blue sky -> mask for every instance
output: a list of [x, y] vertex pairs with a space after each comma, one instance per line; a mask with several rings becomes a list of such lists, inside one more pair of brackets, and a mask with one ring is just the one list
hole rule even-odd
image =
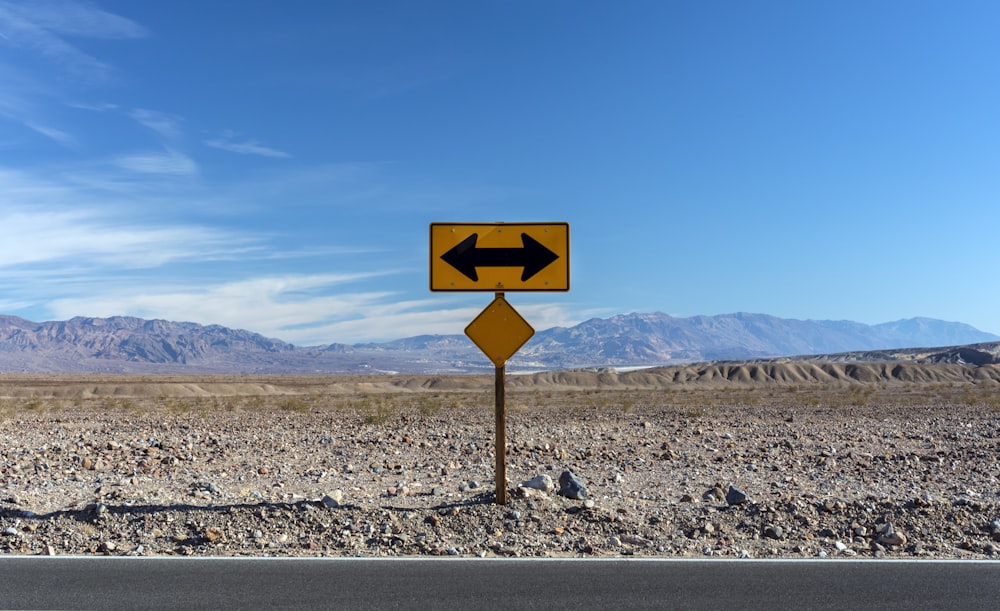
[[226, 325], [305, 345], [383, 340], [427, 333], [460, 333], [493, 296], [428, 291], [428, 226], [430, 222], [565, 221], [571, 225], [571, 292], [510, 294], [509, 300], [537, 330], [627, 312], [661, 311], [677, 316], [748, 311], [801, 319], [848, 319], [872, 324], [920, 315], [958, 321], [1000, 334], [1000, 36], [1000, 4], [993, 2], [849, 1], [725, 2], [505, 0], [364, 2], [175, 0], [171, 2], [0, 0], [0, 311], [37, 321], [120, 315]]

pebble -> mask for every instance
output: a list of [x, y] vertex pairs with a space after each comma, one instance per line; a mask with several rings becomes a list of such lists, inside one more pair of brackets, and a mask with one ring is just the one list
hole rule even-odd
[[334, 509], [342, 507], [343, 498], [344, 494], [342, 490], [337, 489], [321, 498], [321, 504], [328, 508]]
[[585, 500], [589, 496], [588, 491], [583, 481], [571, 471], [567, 470], [562, 472], [559, 478], [559, 483], [560, 487], [558, 494], [567, 498], [579, 500]]
[[709, 502], [719, 503], [724, 501], [726, 497], [725, 491], [719, 486], [714, 486], [706, 491], [702, 496], [704, 501]]
[[524, 488], [539, 490], [547, 493], [551, 492], [555, 489], [555, 485], [551, 477], [546, 474], [540, 474], [529, 480], [523, 482], [520, 486]]
[[734, 485], [730, 485], [729, 489], [725, 496], [725, 499], [728, 505], [733, 506], [743, 504], [748, 502], [747, 494], [735, 486]]
[[764, 536], [770, 539], [780, 540], [784, 538], [785, 533], [782, 527], [773, 524], [769, 524], [765, 526], [765, 527], [763, 532]]

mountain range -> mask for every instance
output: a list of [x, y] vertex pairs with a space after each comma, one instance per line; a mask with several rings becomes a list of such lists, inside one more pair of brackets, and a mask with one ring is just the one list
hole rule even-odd
[[[494, 366], [465, 335], [434, 335], [411, 337], [388, 342], [300, 347], [252, 332], [213, 325], [122, 317], [96, 318], [76, 317], [66, 321], [35, 322], [0, 314], [0, 371], [51, 373], [462, 373], [491, 371]], [[820, 321], [785, 319], [763, 314], [741, 313], [680, 318], [661, 313], [635, 313], [592, 319], [571, 327], [557, 327], [538, 332], [508, 363], [510, 370], [527, 370], [651, 366], [703, 361], [768, 359], [773, 357], [887, 350], [931, 346], [951, 346], [1000, 341], [1000, 337], [964, 324], [925, 318], [914, 318], [874, 325], [845, 321]]]

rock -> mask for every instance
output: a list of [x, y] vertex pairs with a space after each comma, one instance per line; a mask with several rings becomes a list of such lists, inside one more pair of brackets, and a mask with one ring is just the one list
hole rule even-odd
[[322, 497], [320, 501], [323, 506], [333, 509], [341, 507], [343, 500], [343, 491], [339, 489], [336, 489], [329, 494]]
[[583, 481], [569, 470], [562, 472], [559, 478], [560, 489], [557, 494], [571, 499], [584, 500], [588, 498], [588, 491]]
[[725, 496], [725, 499], [728, 505], [733, 506], [743, 504], [748, 501], [747, 494], [735, 486], [731, 485]]
[[555, 485], [551, 477], [546, 474], [542, 474], [522, 483], [520, 487], [538, 490], [545, 492], [551, 492], [555, 489]]
[[647, 547], [652, 545], [652, 541], [643, 537], [636, 535], [632, 535], [626, 534], [620, 536], [620, 540], [624, 543], [643, 547]]
[[706, 491], [701, 497], [707, 502], [712, 502], [719, 503], [725, 500], [726, 495], [721, 486], [716, 486]]
[[224, 539], [224, 532], [220, 528], [216, 527], [207, 527], [204, 532], [204, 538], [210, 542], [214, 542], [219, 541]]
[[901, 546], [906, 544], [907, 538], [901, 533], [893, 531], [894, 532], [885, 533], [881, 534], [876, 538], [876, 542], [885, 546]]
[[891, 522], [887, 522], [879, 527], [875, 530], [879, 533], [874, 542], [884, 546], [901, 546], [906, 544], [907, 538], [901, 533], [897, 532]]
[[783, 539], [785, 534], [783, 528], [780, 526], [772, 524], [769, 524], [764, 527], [763, 534], [766, 538], [777, 540]]

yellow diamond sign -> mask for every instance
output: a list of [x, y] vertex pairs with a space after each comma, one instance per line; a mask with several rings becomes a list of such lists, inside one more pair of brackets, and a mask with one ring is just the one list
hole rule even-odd
[[465, 329], [466, 334], [497, 367], [502, 367], [509, 358], [518, 351], [521, 346], [533, 336], [534, 330], [502, 296], [498, 295], [491, 304], [476, 317]]

